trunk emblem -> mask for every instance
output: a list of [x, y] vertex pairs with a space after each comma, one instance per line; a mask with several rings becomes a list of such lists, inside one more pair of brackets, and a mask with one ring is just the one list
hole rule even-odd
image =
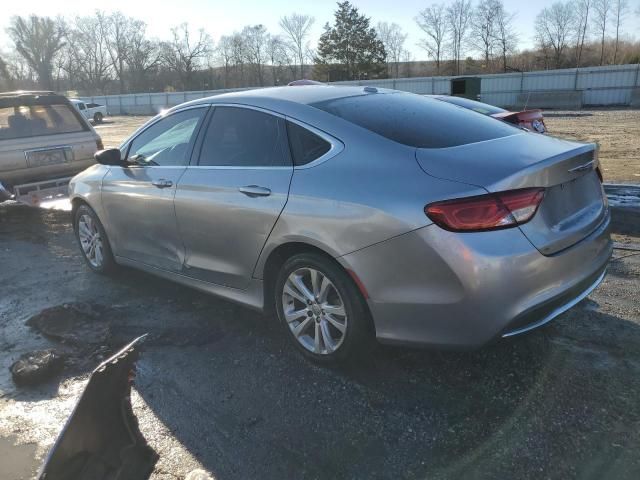
[[585, 171], [592, 170], [594, 166], [595, 161], [591, 159], [591, 161], [573, 168], [569, 169], [568, 172], [573, 173], [583, 172]]

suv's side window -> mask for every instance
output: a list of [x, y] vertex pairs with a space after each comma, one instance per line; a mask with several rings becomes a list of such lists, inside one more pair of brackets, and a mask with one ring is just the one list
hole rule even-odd
[[286, 146], [284, 120], [273, 115], [255, 110], [246, 108], [226, 107], [216, 107], [204, 138], [199, 158], [199, 166], [269, 167], [286, 166], [291, 164]]
[[127, 156], [127, 160], [146, 166], [180, 166], [187, 165], [189, 161], [188, 155], [190, 146], [193, 142], [197, 133], [199, 124], [208, 109], [204, 107], [189, 109], [175, 113], [159, 121], [145, 130], [132, 141]]
[[297, 166], [304, 165], [313, 161], [325, 154], [331, 149], [331, 144], [311, 131], [295, 123], [287, 121], [287, 127], [289, 142], [294, 163]]

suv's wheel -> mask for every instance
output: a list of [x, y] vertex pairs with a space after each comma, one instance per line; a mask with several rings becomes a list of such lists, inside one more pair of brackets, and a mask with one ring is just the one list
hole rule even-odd
[[96, 112], [93, 118], [95, 123], [97, 124], [102, 123], [103, 119], [103, 114], [99, 112]]
[[278, 316], [289, 338], [304, 355], [318, 362], [329, 363], [351, 358], [371, 346], [373, 338], [365, 301], [352, 280], [337, 264], [321, 255], [308, 253], [295, 255], [287, 260], [279, 272], [275, 287], [275, 302]]
[[82, 205], [75, 210], [74, 221], [74, 229], [83, 257], [90, 268], [97, 273], [107, 273], [113, 270], [116, 266], [105, 231], [95, 212], [88, 205]]

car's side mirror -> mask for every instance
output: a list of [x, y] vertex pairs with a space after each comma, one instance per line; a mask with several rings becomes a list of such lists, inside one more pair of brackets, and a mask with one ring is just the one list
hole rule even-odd
[[124, 167], [127, 166], [127, 162], [123, 160], [120, 149], [116, 148], [111, 148], [96, 152], [94, 156], [96, 161], [102, 165], [115, 166], [120, 166]]

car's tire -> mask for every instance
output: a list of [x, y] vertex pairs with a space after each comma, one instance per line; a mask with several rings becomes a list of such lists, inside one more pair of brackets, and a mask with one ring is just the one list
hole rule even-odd
[[103, 121], [103, 114], [99, 112], [96, 112], [93, 117], [95, 123], [98, 124], [102, 123]]
[[74, 211], [73, 222], [74, 230], [82, 256], [90, 269], [97, 273], [104, 274], [108, 274], [114, 271], [116, 267], [109, 241], [103, 226], [94, 211], [87, 204], [82, 204]]
[[[375, 342], [375, 338], [368, 309], [365, 300], [352, 279], [335, 261], [320, 254], [312, 253], [301, 253], [293, 256], [286, 260], [280, 270], [275, 281], [274, 296], [275, 308], [280, 322], [288, 338], [306, 357], [316, 362], [326, 364], [337, 363], [361, 357], [370, 351]], [[314, 275], [316, 279], [315, 286], [312, 279]]]

